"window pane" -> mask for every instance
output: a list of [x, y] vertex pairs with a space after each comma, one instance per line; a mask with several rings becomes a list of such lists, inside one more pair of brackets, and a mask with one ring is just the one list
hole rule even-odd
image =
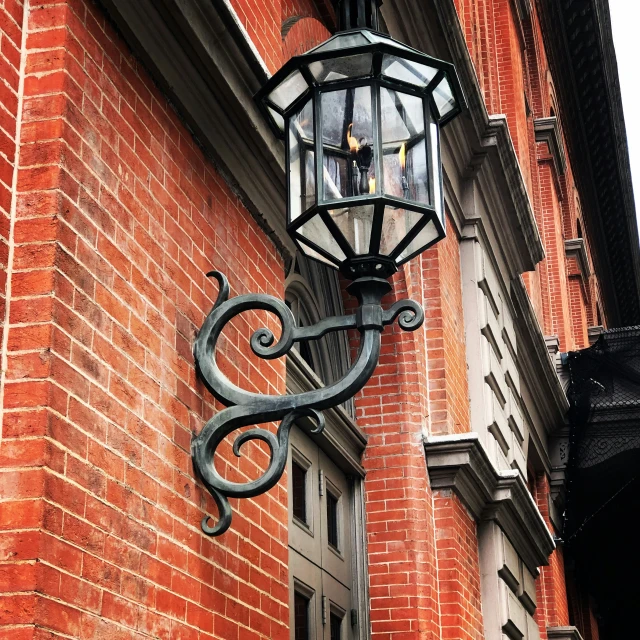
[[427, 159], [423, 100], [418, 97], [383, 88], [381, 88], [381, 99], [384, 187], [385, 193], [392, 196], [425, 203], [429, 202]]
[[304, 254], [309, 257], [325, 264], [333, 268], [337, 268], [336, 263], [332, 262], [322, 255], [310, 247], [306, 245], [302, 244], [301, 247]]
[[267, 107], [268, 111], [276, 125], [283, 133], [285, 125], [283, 116], [270, 107]]
[[338, 549], [338, 499], [329, 492], [327, 492], [327, 519], [328, 541], [330, 545], [337, 549]]
[[341, 629], [342, 619], [338, 616], [331, 612], [330, 619], [330, 636], [331, 640], [341, 640]]
[[293, 515], [306, 524], [307, 522], [306, 495], [306, 472], [301, 466], [294, 462], [293, 461], [292, 465]]
[[375, 183], [375, 165], [373, 149], [373, 129], [371, 91], [370, 86], [322, 93], [321, 104], [323, 137], [324, 199], [336, 199], [368, 194]]
[[360, 33], [348, 33], [346, 34], [341, 34], [329, 40], [312, 50], [314, 52], [330, 51], [338, 49], [365, 45], [369, 44], [368, 40]]
[[309, 600], [297, 591], [294, 598], [295, 614], [295, 640], [309, 640]]

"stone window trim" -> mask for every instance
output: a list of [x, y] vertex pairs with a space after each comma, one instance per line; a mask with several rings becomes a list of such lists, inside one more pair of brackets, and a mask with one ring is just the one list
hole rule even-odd
[[547, 627], [547, 635], [549, 640], [584, 640], [575, 626], [563, 626], [559, 627]]
[[587, 283], [591, 275], [591, 270], [584, 239], [579, 238], [565, 240], [565, 254], [567, 258], [576, 258], [576, 259], [582, 280]]
[[478, 433], [427, 437], [424, 442], [428, 469], [432, 490], [453, 490], [470, 512], [476, 521], [494, 520], [504, 532], [530, 571], [535, 574], [539, 566], [548, 565], [548, 557], [555, 548], [554, 539], [528, 490], [524, 480], [518, 471], [496, 471], [481, 443]]
[[534, 123], [535, 138], [537, 142], [546, 142], [554, 164], [556, 176], [560, 176], [565, 174], [567, 165], [566, 155], [558, 118], [554, 116], [536, 119]]

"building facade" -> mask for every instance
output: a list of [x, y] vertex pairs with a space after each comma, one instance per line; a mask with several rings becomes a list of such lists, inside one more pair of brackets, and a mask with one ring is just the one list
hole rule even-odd
[[[638, 235], [606, 0], [384, 0], [381, 29], [400, 41], [456, 65], [469, 108], [442, 131], [447, 238], [400, 269], [384, 305], [406, 296], [423, 304], [427, 322], [415, 334], [387, 328], [378, 368], [363, 392], [326, 414], [326, 429], [319, 437], [303, 420], [294, 428], [286, 475], [274, 489], [256, 498], [233, 501], [234, 523], [220, 538], [205, 535], [200, 521], [218, 516], [214, 502], [193, 473], [190, 440], [222, 406], [207, 391], [194, 366], [193, 342], [217, 295], [217, 284], [205, 276], [213, 267], [227, 274], [234, 295], [258, 291], [284, 298], [302, 326], [355, 306], [337, 272], [297, 254], [285, 227], [285, 149], [268, 128], [252, 97], [283, 62], [327, 39], [338, 27], [332, 0], [2, 0], [0, 11], [0, 238], [2, 345], [0, 456], [0, 638], [175, 638], [231, 640], [600, 639], [596, 608], [565, 562], [562, 537], [568, 443], [566, 377], [559, 354], [587, 347], [599, 328], [640, 324]], [[223, 336], [221, 366], [235, 385], [263, 394], [299, 393], [341, 378], [358, 350], [358, 336], [337, 333], [300, 348], [285, 360], [260, 361], [248, 345], [253, 329], [277, 324], [265, 314], [253, 311], [238, 318]], [[256, 478], [269, 462], [268, 450], [253, 441], [236, 456], [229, 440], [216, 463], [221, 474], [235, 482]]]

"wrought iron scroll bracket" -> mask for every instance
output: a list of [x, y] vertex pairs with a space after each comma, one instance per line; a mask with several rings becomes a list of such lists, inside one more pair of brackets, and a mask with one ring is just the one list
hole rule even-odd
[[[206, 515], [202, 522], [202, 529], [208, 536], [222, 535], [231, 525], [232, 513], [229, 498], [251, 498], [266, 492], [278, 483], [286, 467], [290, 429], [300, 417], [310, 417], [315, 424], [314, 434], [324, 429], [324, 418], [321, 411], [335, 406], [354, 396], [367, 383], [378, 363], [382, 330], [396, 320], [403, 330], [414, 331], [424, 322], [424, 311], [415, 301], [400, 300], [384, 311], [380, 300], [392, 288], [386, 280], [372, 277], [361, 278], [349, 284], [349, 290], [360, 301], [356, 314], [327, 318], [309, 327], [297, 327], [292, 313], [283, 301], [266, 294], [248, 294], [229, 299], [229, 283], [221, 272], [213, 271], [207, 274], [219, 282], [218, 296], [213, 308], [205, 320], [194, 345], [194, 357], [198, 374], [212, 394], [227, 407], [212, 417], [192, 440], [191, 450], [194, 470], [217, 504], [219, 519], [212, 527]], [[254, 353], [265, 360], [285, 356], [296, 342], [316, 340], [333, 331], [357, 329], [361, 335], [359, 353], [351, 367], [342, 379], [330, 385], [295, 395], [265, 395], [251, 392], [234, 385], [219, 368], [216, 359], [216, 345], [224, 327], [238, 314], [253, 310], [265, 310], [274, 314], [280, 322], [281, 334], [278, 341], [269, 329], [261, 328], [253, 333], [249, 343]], [[213, 464], [217, 447], [227, 436], [241, 427], [281, 421], [276, 433], [263, 428], [254, 428], [240, 433], [234, 441], [233, 452], [239, 458], [242, 445], [251, 440], [259, 440], [267, 444], [270, 454], [270, 463], [258, 479], [240, 483], [223, 478]]]

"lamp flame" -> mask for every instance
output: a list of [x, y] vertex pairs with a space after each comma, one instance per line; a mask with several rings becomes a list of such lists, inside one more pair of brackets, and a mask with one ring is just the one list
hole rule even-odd
[[406, 164], [406, 146], [404, 142], [403, 142], [400, 149], [399, 154], [399, 160], [401, 169], [403, 173], [405, 172]]
[[375, 193], [376, 189], [376, 182], [375, 178], [370, 178], [369, 181], [369, 193]]
[[351, 123], [348, 128], [346, 137], [351, 153], [356, 153], [359, 149], [359, 145], [357, 139], [351, 135], [352, 131], [353, 123]]

